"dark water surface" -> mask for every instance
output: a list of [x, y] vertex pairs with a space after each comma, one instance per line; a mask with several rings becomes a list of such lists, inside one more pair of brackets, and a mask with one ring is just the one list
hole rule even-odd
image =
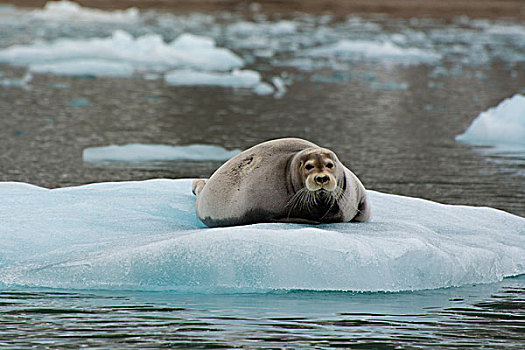
[[364, 294], [329, 292], [290, 292], [263, 294], [208, 295], [195, 294], [118, 292], [21, 289], [0, 291], [0, 348], [5, 349], [34, 348], [45, 349], [84, 347], [102, 349], [135, 348], [339, 348], [374, 349], [444, 349], [459, 348], [522, 349], [524, 345], [525, 313], [525, 276], [506, 279], [500, 283], [406, 293], [376, 293]]

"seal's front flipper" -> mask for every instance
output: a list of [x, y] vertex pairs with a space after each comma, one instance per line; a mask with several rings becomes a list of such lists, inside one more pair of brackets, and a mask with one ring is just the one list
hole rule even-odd
[[357, 222], [365, 222], [370, 220], [371, 216], [371, 211], [369, 201], [366, 195], [361, 199], [361, 200], [358, 206], [357, 212], [356, 216], [350, 221]]
[[202, 190], [205, 184], [206, 184], [206, 180], [204, 179], [195, 179], [192, 183], [192, 191], [194, 195], [198, 195]]

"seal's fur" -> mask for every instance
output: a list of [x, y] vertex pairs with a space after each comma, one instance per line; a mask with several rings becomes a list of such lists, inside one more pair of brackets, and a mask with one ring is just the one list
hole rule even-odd
[[193, 193], [197, 195], [196, 209], [198, 217], [208, 226], [226, 226], [268, 222], [319, 223], [356, 221], [367, 221], [371, 214], [365, 188], [354, 174], [340, 163], [336, 155], [331, 151], [308, 141], [296, 138], [285, 138], [265, 142], [248, 149], [226, 162], [207, 180], [198, 179], [193, 182]]

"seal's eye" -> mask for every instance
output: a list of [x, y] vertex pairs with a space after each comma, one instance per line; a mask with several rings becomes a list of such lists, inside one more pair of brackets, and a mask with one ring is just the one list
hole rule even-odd
[[334, 164], [332, 163], [327, 163], [326, 166], [328, 168], [333, 168]]
[[306, 165], [305, 168], [306, 170], [310, 170], [314, 168], [314, 167], [315, 166], [310, 163]]

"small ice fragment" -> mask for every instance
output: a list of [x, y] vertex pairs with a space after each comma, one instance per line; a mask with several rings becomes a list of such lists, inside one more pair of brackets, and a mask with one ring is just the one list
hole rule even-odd
[[281, 98], [286, 92], [287, 91], [284, 80], [282, 78], [278, 77], [273, 77], [272, 80], [273, 85], [276, 87], [276, 92], [274, 96], [276, 98]]
[[69, 88], [69, 84], [67, 83], [55, 83], [50, 86], [54, 89], [65, 89]]
[[525, 146], [525, 95], [517, 94], [512, 97], [506, 99], [495, 107], [491, 108], [484, 112], [480, 113], [463, 134], [456, 136], [456, 140], [470, 144], [479, 145], [516, 145]]
[[427, 87], [433, 89], [443, 89], [444, 87], [444, 83], [440, 82], [430, 81], [427, 83]]
[[71, 100], [68, 104], [68, 106], [73, 107], [88, 107], [92, 106], [92, 104], [88, 99], [84, 98], [78, 98]]
[[93, 147], [84, 149], [83, 154], [83, 160], [86, 162], [103, 162], [107, 161], [118, 162], [134, 162], [157, 161], [172, 161], [177, 160], [200, 161], [225, 161], [241, 152], [239, 149], [227, 150], [222, 147], [214, 145], [205, 145], [197, 144], [181, 146], [177, 146], [154, 144], [128, 144], [126, 145], [113, 145], [101, 147]]
[[32, 73], [28, 70], [24, 75], [22, 78], [9, 78], [1, 79], [0, 82], [0, 86], [9, 87], [15, 87], [24, 89], [28, 90], [29, 88], [29, 83], [32, 81], [33, 77]]
[[211, 72], [202, 72], [191, 70], [175, 70], [165, 74], [165, 81], [170, 85], [179, 86], [214, 86], [238, 88], [254, 88], [261, 82], [261, 78], [258, 72], [250, 70], [235, 70], [231, 73]]
[[268, 95], [273, 94], [275, 90], [274, 89], [272, 86], [267, 83], [263, 82], [261, 82], [254, 88], [254, 92], [259, 95]]
[[407, 90], [408, 88], [408, 83], [402, 82], [404, 83], [392, 82], [393, 81], [388, 82], [384, 82], [372, 81], [369, 85], [370, 88], [376, 90]]
[[306, 50], [305, 55], [312, 57], [338, 57], [343, 59], [348, 58], [382, 60], [393, 60], [399, 63], [407, 64], [422, 63], [431, 63], [441, 59], [441, 55], [432, 51], [415, 48], [405, 48], [397, 45], [390, 41], [379, 42], [359, 40], [355, 41], [344, 39], [332, 44], [326, 45]]

